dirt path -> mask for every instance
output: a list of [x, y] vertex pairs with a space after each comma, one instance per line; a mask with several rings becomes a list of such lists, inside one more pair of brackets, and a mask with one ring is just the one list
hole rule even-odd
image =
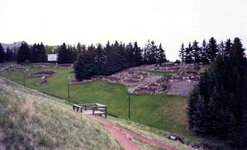
[[102, 123], [107, 130], [112, 134], [115, 139], [117, 139], [121, 146], [126, 150], [141, 150], [141, 148], [127, 137], [124, 133], [120, 132], [121, 131], [114, 126], [114, 125], [107, 121], [102, 118], [92, 115], [88, 115], [91, 117], [97, 120]]
[[141, 150], [141, 148], [127, 137], [126, 134], [127, 134], [133, 137], [134, 138], [153, 145], [164, 148], [168, 150], [178, 150], [178, 149], [162, 143], [158, 141], [150, 139], [146, 137], [145, 137], [123, 127], [114, 125], [102, 118], [97, 116], [92, 115], [88, 115], [91, 117], [97, 120], [102, 123], [103, 123], [104, 127], [118, 140], [122, 147], [126, 150]]

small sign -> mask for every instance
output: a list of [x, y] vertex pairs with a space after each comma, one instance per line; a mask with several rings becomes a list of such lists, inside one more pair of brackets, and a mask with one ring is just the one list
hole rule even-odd
[[58, 55], [56, 54], [48, 54], [48, 61], [57, 61], [57, 59]]

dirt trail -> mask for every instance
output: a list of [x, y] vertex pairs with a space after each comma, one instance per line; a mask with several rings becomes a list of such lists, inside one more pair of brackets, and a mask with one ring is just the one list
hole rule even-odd
[[107, 130], [112, 134], [115, 139], [117, 139], [121, 146], [126, 150], [141, 150], [141, 149], [137, 144], [132, 141], [123, 133], [118, 130], [120, 129], [117, 129], [114, 125], [107, 121], [102, 118], [92, 115], [88, 115], [91, 117], [97, 120], [102, 123]]
[[102, 123], [103, 123], [104, 127], [118, 140], [122, 147], [126, 150], [141, 150], [141, 148], [127, 137], [126, 134], [127, 134], [134, 138], [153, 145], [164, 148], [168, 150], [178, 150], [178, 149], [162, 143], [158, 141], [150, 139], [146, 137], [145, 137], [123, 127], [114, 125], [102, 118], [97, 116], [92, 115], [88, 115], [91, 117], [97, 120]]

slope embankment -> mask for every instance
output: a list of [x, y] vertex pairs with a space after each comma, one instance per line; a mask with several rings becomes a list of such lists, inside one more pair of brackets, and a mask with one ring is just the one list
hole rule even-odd
[[85, 116], [72, 111], [71, 107], [69, 105], [65, 104], [61, 100], [53, 98], [33, 90], [25, 88], [4, 78], [0, 77], [0, 149], [115, 149], [121, 149], [119, 143], [96, 121]]

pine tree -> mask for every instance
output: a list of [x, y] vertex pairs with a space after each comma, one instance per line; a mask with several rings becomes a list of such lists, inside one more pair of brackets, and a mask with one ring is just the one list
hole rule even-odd
[[66, 55], [67, 48], [65, 43], [64, 43], [59, 47], [58, 56], [58, 63], [60, 64], [65, 63], [66, 58], [67, 59], [66, 57], [67, 53]]
[[185, 52], [184, 43], [182, 43], [179, 53], [179, 57], [180, 57], [182, 62], [185, 62]]
[[142, 56], [142, 49], [139, 47], [137, 42], [134, 42], [133, 53], [134, 53], [135, 61], [135, 66], [137, 66], [141, 65], [143, 61]]
[[196, 40], [193, 42], [192, 49], [192, 56], [194, 63], [199, 63], [201, 61], [200, 56], [200, 52], [201, 50], [199, 46], [198, 47], [198, 43]]
[[19, 48], [18, 50], [17, 57], [17, 62], [22, 64], [23, 63], [27, 62], [25, 61], [30, 61], [31, 59], [31, 54], [28, 44], [25, 42], [23, 42]]
[[158, 61], [159, 65], [160, 65], [166, 61], [166, 57], [165, 52], [162, 47], [162, 46], [161, 42], [158, 48]]
[[239, 38], [235, 38], [233, 45], [231, 46], [231, 50], [229, 55], [218, 55], [215, 60], [210, 66], [208, 70], [202, 75], [200, 79], [199, 84], [192, 92], [188, 100], [189, 109], [188, 107], [189, 126], [192, 131], [199, 135], [204, 136], [217, 137], [226, 141], [229, 141], [234, 148], [239, 148], [241, 141], [246, 141], [245, 130], [244, 126], [247, 126], [247, 121], [245, 121], [246, 110], [247, 98], [247, 64], [246, 59], [244, 56], [244, 49]]
[[185, 62], [188, 63], [192, 63], [193, 62], [192, 55], [192, 49], [193, 51], [190, 41], [189, 44], [187, 48], [185, 50]]
[[203, 40], [201, 48], [200, 58], [201, 56], [201, 62], [203, 62], [203, 64], [209, 64], [208, 53], [207, 45], [206, 40]]
[[0, 44], [0, 63], [3, 63], [4, 61], [5, 56], [3, 55], [5, 55], [4, 50], [1, 43]]
[[12, 55], [13, 55], [13, 51], [9, 49], [11, 48], [7, 47], [7, 50], [5, 56], [5, 60], [7, 61], [11, 61]]
[[221, 41], [218, 47], [219, 51], [220, 56], [221, 55], [224, 55], [225, 47], [224, 43], [225, 42]]
[[78, 58], [74, 64], [74, 70], [76, 79], [80, 81], [86, 79], [90, 79], [94, 74], [95, 76], [95, 71], [93, 52], [91, 51], [87, 51], [83, 53], [80, 53], [78, 57]]
[[231, 49], [232, 43], [230, 39], [228, 39], [225, 43], [224, 49], [225, 47], [224, 52], [224, 54], [227, 55], [229, 55], [229, 53]]
[[208, 50], [208, 60], [209, 58], [210, 62], [213, 62], [215, 59], [217, 55], [218, 51], [218, 46], [216, 40], [212, 37], [211, 37], [207, 46]]

